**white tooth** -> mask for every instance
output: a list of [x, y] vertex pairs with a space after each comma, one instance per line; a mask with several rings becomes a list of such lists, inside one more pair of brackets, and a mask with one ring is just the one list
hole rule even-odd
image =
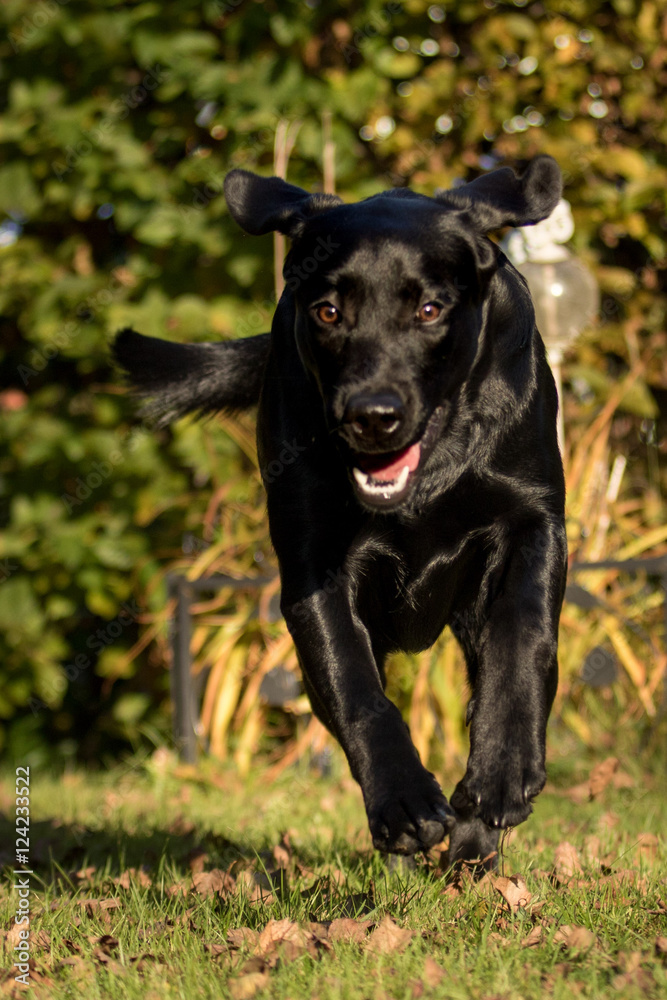
[[361, 489], [368, 495], [382, 495], [386, 500], [390, 498], [403, 490], [407, 482], [410, 470], [408, 466], [404, 466], [399, 475], [395, 480], [387, 483], [378, 483], [368, 474], [357, 468], [352, 469], [354, 476]]
[[365, 488], [367, 478], [367, 475], [358, 468], [354, 467], [353, 472], [354, 476], [360, 487]]
[[410, 470], [409, 466], [405, 465], [398, 477], [396, 481], [396, 486], [398, 490], [402, 490], [407, 482]]

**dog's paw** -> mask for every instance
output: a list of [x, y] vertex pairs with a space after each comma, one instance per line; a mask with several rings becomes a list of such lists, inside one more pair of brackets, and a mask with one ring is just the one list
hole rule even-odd
[[479, 818], [474, 816], [469, 819], [458, 819], [450, 831], [448, 848], [441, 862], [443, 868], [448, 868], [463, 862], [476, 874], [480, 875], [487, 871], [493, 871], [498, 865], [498, 852], [499, 830], [488, 826]]
[[389, 782], [383, 787], [376, 787], [367, 804], [369, 824], [374, 847], [384, 853], [409, 855], [428, 849], [443, 839], [455, 820], [455, 816], [434, 777], [424, 769], [420, 768], [423, 773], [411, 776], [413, 780], [403, 779], [399, 782]]
[[525, 765], [519, 760], [501, 755], [498, 760], [485, 764], [482, 771], [469, 762], [467, 773], [460, 784], [474, 815], [479, 818], [488, 826], [494, 828], [513, 827], [525, 821], [532, 812], [532, 801], [542, 789], [546, 781], [546, 773], [543, 766]]

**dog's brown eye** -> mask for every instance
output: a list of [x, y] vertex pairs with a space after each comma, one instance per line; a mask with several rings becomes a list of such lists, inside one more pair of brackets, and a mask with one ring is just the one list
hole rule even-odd
[[323, 323], [330, 324], [336, 323], [340, 318], [340, 313], [338, 309], [330, 303], [324, 303], [317, 308], [316, 313], [318, 317]]
[[417, 314], [417, 319], [421, 322], [427, 323], [436, 320], [440, 315], [442, 311], [442, 307], [439, 303], [433, 302], [428, 302], [420, 308]]

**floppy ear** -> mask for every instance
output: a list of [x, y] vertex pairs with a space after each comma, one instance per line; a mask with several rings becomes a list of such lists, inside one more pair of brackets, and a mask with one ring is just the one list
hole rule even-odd
[[309, 216], [343, 203], [336, 195], [312, 194], [277, 177], [263, 177], [241, 169], [235, 169], [228, 174], [224, 183], [224, 193], [232, 217], [250, 235], [260, 235], [276, 230], [290, 237], [296, 236]]
[[494, 170], [455, 190], [440, 192], [435, 199], [458, 208], [466, 210], [474, 226], [484, 233], [506, 226], [520, 226], [537, 223], [549, 216], [559, 202], [562, 192], [562, 181], [560, 169], [552, 156], [538, 155], [530, 162], [522, 174], [518, 175], [509, 167]]

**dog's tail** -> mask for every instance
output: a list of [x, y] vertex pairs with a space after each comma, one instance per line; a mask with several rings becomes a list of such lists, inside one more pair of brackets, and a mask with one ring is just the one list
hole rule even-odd
[[127, 328], [117, 334], [112, 346], [113, 358], [126, 375], [130, 384], [137, 394], [147, 400], [142, 412], [161, 426], [191, 412], [202, 414], [218, 411], [234, 412], [250, 408], [258, 402], [269, 349], [269, 334], [215, 343], [180, 344], [146, 336]]

